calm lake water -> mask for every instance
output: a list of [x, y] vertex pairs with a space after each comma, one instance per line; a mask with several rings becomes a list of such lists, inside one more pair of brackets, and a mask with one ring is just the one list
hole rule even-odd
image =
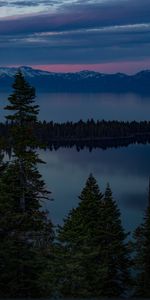
[[150, 173], [150, 145], [131, 145], [130, 147], [104, 150], [98, 149], [89, 152], [87, 148], [77, 153], [76, 148], [69, 149], [61, 148], [56, 151], [40, 151], [40, 155], [47, 164], [40, 166], [40, 168], [49, 189], [52, 193], [51, 197], [55, 200], [47, 204], [47, 207], [50, 212], [50, 216], [55, 224], [62, 223], [62, 220], [71, 208], [76, 207], [78, 203], [78, 198], [88, 176], [92, 172], [98, 181], [101, 191], [104, 192], [107, 182], [109, 182], [113, 191], [113, 195], [117, 202], [121, 211], [123, 224], [127, 230], [134, 230], [136, 226], [138, 226], [142, 220], [144, 212], [148, 202], [148, 181]]
[[[142, 220], [144, 212], [148, 202], [148, 182], [150, 174], [150, 145], [132, 145], [126, 148], [109, 149], [105, 150], [98, 149], [94, 150], [90, 153], [87, 148], [77, 153], [76, 148], [68, 149], [60, 149], [56, 151], [40, 151], [40, 156], [44, 159], [47, 164], [39, 166], [48, 187], [52, 193], [53, 202], [49, 202], [46, 206], [54, 223], [62, 223], [63, 219], [71, 208], [76, 207], [78, 203], [78, 198], [88, 176], [92, 172], [98, 181], [101, 190], [104, 192], [107, 182], [109, 182], [113, 191], [113, 195], [117, 202], [121, 211], [123, 224], [128, 231], [133, 230], [139, 225]], [[43, 94], [38, 96], [37, 100], [40, 105], [40, 119], [52, 120], [59, 122], [70, 120], [77, 121], [80, 119], [87, 120], [88, 118], [112, 120], [114, 119], [121, 120], [150, 120], [150, 99], [135, 95], [130, 94], [126, 95], [106, 95], [99, 94], [93, 95], [77, 94], [73, 95], [65, 94]], [[1, 100], [0, 104], [1, 108], [6, 104], [7, 95], [0, 95]], [[0, 113], [1, 121], [4, 116], [4, 112], [2, 109]]]
[[[116, 119], [117, 120], [149, 120], [150, 116], [150, 97], [143, 97], [138, 95], [130, 94], [122, 94], [124, 95], [114, 94], [37, 94], [37, 100], [40, 106], [40, 119], [53, 120], [53, 121], [62, 122], [70, 120], [71, 121], [77, 121], [80, 119], [87, 120], [88, 118], [112, 120]], [[7, 94], [0, 94], [0, 118], [2, 119], [4, 115], [3, 107], [6, 105]]]

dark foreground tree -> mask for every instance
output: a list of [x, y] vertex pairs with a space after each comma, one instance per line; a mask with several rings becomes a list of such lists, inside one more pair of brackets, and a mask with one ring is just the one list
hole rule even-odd
[[10, 161], [0, 177], [0, 270], [0, 297], [30, 297], [49, 296], [52, 291], [52, 280], [45, 282], [45, 277], [47, 273], [47, 263], [50, 259], [52, 251], [53, 231], [53, 227], [51, 222], [48, 218], [47, 213], [42, 208], [42, 200], [49, 199], [49, 192], [45, 189], [45, 184], [38, 170], [38, 165], [41, 161], [33, 148], [37, 142], [34, 137], [32, 127], [36, 124], [39, 107], [34, 104], [35, 90], [26, 81], [20, 71], [16, 74], [13, 86], [14, 90], [12, 95], [8, 99], [10, 104], [5, 108], [11, 111], [11, 114], [7, 116], [7, 119], [13, 122], [10, 138], [13, 148], [13, 155]]
[[120, 210], [118, 209], [116, 201], [113, 199], [111, 190], [109, 184], [108, 184], [106, 188], [104, 196], [103, 217], [103, 223], [102, 246], [102, 268], [103, 272], [102, 277], [102, 291], [104, 296], [117, 296], [125, 294], [128, 288], [130, 287], [131, 283], [130, 269], [131, 265], [130, 254], [130, 249], [129, 245], [126, 241], [128, 234], [126, 234], [122, 226]]
[[59, 234], [58, 238], [61, 243], [59, 256], [61, 261], [62, 260], [60, 272], [59, 288], [61, 293], [66, 296], [96, 296], [96, 289], [94, 280], [99, 260], [99, 241], [100, 243], [99, 229], [101, 221], [100, 214], [101, 203], [102, 199], [102, 195], [100, 191], [97, 183], [94, 177], [90, 175], [82, 192], [79, 198], [80, 199], [79, 206], [71, 211], [67, 217], [64, 222], [64, 226], [59, 228]]
[[59, 253], [61, 264], [59, 286], [60, 293], [66, 296], [86, 296], [90, 297], [111, 296], [118, 296], [124, 293], [129, 281], [129, 257], [128, 249], [125, 243], [126, 235], [122, 227], [120, 219], [120, 213], [115, 202], [112, 199], [111, 191], [109, 187], [107, 187], [104, 198], [100, 191], [97, 183], [94, 177], [90, 175], [82, 192], [79, 198], [80, 200], [78, 207], [70, 212], [64, 222], [64, 226], [59, 228], [58, 238], [60, 243], [60, 253]]
[[136, 255], [135, 260], [135, 265], [137, 273], [136, 282], [135, 295], [139, 297], [141, 297], [150, 298], [150, 192], [149, 195], [149, 202], [145, 215], [144, 221], [142, 225], [136, 229], [135, 234], [134, 232], [135, 244]]

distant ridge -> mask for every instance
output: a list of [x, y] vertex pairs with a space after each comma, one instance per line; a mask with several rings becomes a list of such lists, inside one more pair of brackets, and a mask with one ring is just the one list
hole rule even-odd
[[[22, 72], [31, 85], [35, 86], [38, 92], [55, 92], [82, 93], [120, 93], [134, 93], [145, 94], [150, 95], [150, 70], [143, 70], [139, 72], [134, 75], [129, 75], [122, 73], [110, 74], [106, 74], [93, 71], [85, 70], [79, 72], [73, 73], [58, 73], [45, 71], [41, 70], [37, 70], [27, 66], [21, 66], [20, 68]], [[18, 68], [0, 67], [0, 92], [10, 91], [14, 76], [17, 72]]]

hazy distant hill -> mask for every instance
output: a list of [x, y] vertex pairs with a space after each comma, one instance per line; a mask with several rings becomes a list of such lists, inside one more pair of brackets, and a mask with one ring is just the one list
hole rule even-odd
[[[106, 93], [104, 92], [122, 93], [126, 93], [131, 92], [150, 95], [150, 70], [142, 71], [134, 75], [127, 75], [122, 73], [110, 74], [105, 74], [97, 72], [85, 70], [80, 72], [72, 73], [56, 73], [33, 69], [29, 67], [24, 66], [20, 68], [26, 78], [38, 91], [45, 92], [70, 92], [74, 93], [79, 92], [79, 93], [86, 92], [90, 92], [95, 93], [99, 92]], [[2, 92], [9, 91], [13, 82], [13, 78], [18, 68], [8, 68], [0, 67], [0, 91]]]

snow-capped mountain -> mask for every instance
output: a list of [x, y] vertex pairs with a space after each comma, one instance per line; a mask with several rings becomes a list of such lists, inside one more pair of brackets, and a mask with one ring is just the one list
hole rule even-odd
[[[129, 92], [150, 94], [150, 70], [145, 70], [138, 73], [134, 75], [127, 75], [122, 73], [110, 74], [106, 74], [93, 71], [84, 70], [79, 72], [73, 73], [57, 73], [34, 69], [30, 67], [25, 66], [21, 66], [19, 69], [21, 70], [27, 80], [35, 87], [38, 92], [66, 92], [73, 93], [77, 92], [82, 93], [80, 92], [105, 93], [125, 93]], [[18, 68], [0, 67], [0, 91], [6, 91], [10, 90], [16, 73], [18, 70]]]
[[94, 77], [105, 75], [106, 74], [97, 73], [99, 72], [85, 70], [75, 73], [58, 73], [45, 71], [31, 68], [31, 67], [26, 66], [22, 66], [18, 68], [16, 67], [8, 68], [10, 67], [0, 67], [0, 77], [5, 76], [14, 77], [18, 70], [21, 70], [25, 77], [31, 77], [50, 76], [60, 77], [67, 78], [78, 75], [79, 78], [83, 78]]
[[[28, 77], [43, 76], [48, 76], [54, 73], [52, 73], [45, 71], [40, 70], [36, 70], [30, 67], [25, 66], [21, 66], [19, 69], [21, 70], [24, 75], [24, 76]], [[0, 77], [3, 76], [5, 76], [14, 77], [18, 70], [18, 68], [14, 67], [11, 68], [7, 67], [0, 67]]]

